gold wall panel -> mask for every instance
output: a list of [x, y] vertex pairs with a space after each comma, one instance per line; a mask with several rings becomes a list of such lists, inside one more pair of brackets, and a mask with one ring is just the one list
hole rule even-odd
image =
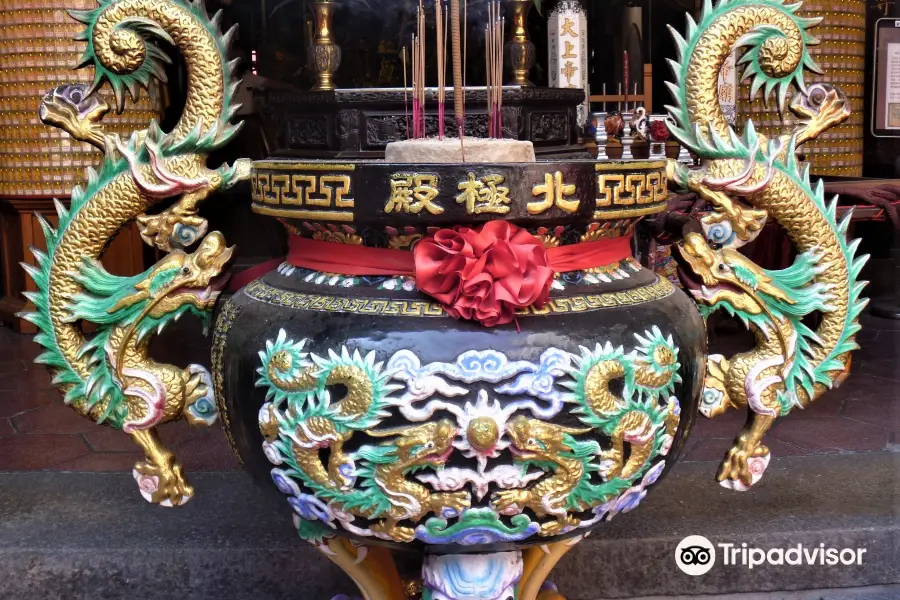
[[[812, 47], [812, 55], [827, 75], [806, 72], [806, 84], [829, 82], [840, 88], [847, 96], [853, 113], [847, 122], [824, 133], [815, 141], [805, 145], [802, 151], [807, 154], [813, 174], [858, 177], [863, 174], [863, 145], [866, 109], [865, 94], [866, 22], [866, 2], [862, 0], [806, 0], [800, 13], [807, 17], [824, 16], [824, 22], [810, 32], [822, 43]], [[738, 101], [738, 126], [743, 127], [748, 119], [752, 119], [758, 130], [769, 136], [788, 133], [794, 128], [796, 120], [789, 110], [782, 121], [777, 109], [777, 102], [773, 96], [766, 108], [760, 91], [757, 100], [749, 101], [750, 85], [746, 83], [741, 85]]]
[[[94, 71], [89, 68], [74, 71], [86, 44], [72, 39], [84, 28], [65, 13], [69, 9], [91, 9], [96, 7], [96, 0], [0, 0], [0, 196], [45, 196], [68, 197], [73, 186], [85, 182], [85, 167], [98, 165], [101, 154], [90, 145], [76, 141], [60, 129], [44, 125], [37, 115], [43, 95], [55, 86], [66, 83], [93, 83]], [[146, 128], [151, 119], [160, 117], [163, 105], [160, 87], [155, 82], [136, 104], [128, 100], [123, 115], [110, 114], [103, 122], [105, 129], [127, 136], [133, 131]], [[116, 105], [108, 88], [100, 92], [111, 106]]]

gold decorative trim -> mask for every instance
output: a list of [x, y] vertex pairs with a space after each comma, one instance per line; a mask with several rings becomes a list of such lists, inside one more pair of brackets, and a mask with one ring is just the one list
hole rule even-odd
[[665, 203], [657, 205], [634, 209], [628, 209], [604, 211], [601, 210], [595, 211], [593, 218], [598, 219], [628, 218], [660, 213], [666, 211], [668, 206]]
[[[421, 317], [443, 317], [447, 314], [439, 304], [428, 301], [408, 299], [384, 299], [340, 297], [317, 294], [310, 294], [279, 289], [258, 280], [244, 288], [244, 292], [253, 299], [275, 305], [296, 309], [324, 312]], [[579, 313], [616, 307], [637, 305], [662, 299], [672, 295], [674, 288], [666, 278], [658, 278], [656, 282], [644, 287], [621, 291], [598, 294], [553, 298], [541, 309], [531, 307], [517, 312], [519, 316]]]
[[666, 161], [659, 160], [653, 161], [609, 161], [599, 162], [595, 164], [595, 172], [601, 172], [614, 171], [618, 172], [629, 169], [641, 170], [646, 169], [658, 169], [664, 172], [666, 169]]
[[352, 172], [356, 170], [356, 165], [349, 163], [330, 163], [326, 162], [316, 163], [298, 163], [291, 161], [278, 162], [268, 161], [258, 161], [253, 163], [252, 167], [255, 171], [267, 169], [286, 171], [339, 171]]
[[275, 209], [253, 203], [252, 208], [254, 213], [272, 216], [289, 218], [345, 222], [353, 222], [355, 217], [353, 213], [334, 211], [316, 211], [281, 209]]
[[225, 301], [216, 322], [211, 350], [211, 363], [216, 404], [222, 421], [222, 426], [231, 449], [240, 464], [245, 464], [238, 450], [232, 431], [229, 415], [224, 402], [224, 361], [226, 338], [240, 311], [230, 299]]

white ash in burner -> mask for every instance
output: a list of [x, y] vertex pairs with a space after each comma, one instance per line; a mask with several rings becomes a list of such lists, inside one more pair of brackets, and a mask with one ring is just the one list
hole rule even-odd
[[385, 161], [391, 163], [532, 163], [536, 161], [533, 142], [505, 139], [490, 139], [466, 137], [462, 145], [457, 137], [440, 140], [434, 137], [388, 143], [385, 152]]

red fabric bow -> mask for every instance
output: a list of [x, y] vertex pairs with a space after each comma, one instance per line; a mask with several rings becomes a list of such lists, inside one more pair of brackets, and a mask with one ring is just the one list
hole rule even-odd
[[[541, 241], [523, 229], [504, 221], [490, 221], [479, 230], [464, 228], [439, 230], [416, 245], [413, 252], [399, 250], [348, 245], [291, 236], [287, 262], [296, 267], [350, 276], [415, 276], [417, 288], [437, 299], [452, 317], [477, 320], [488, 327], [513, 322], [516, 310], [530, 306], [543, 307], [547, 302], [554, 274], [582, 270], [613, 264], [631, 256], [631, 237], [627, 236], [545, 249]], [[236, 291], [279, 265], [282, 261], [278, 259], [257, 266], [235, 276], [230, 287]]]
[[439, 230], [433, 237], [419, 241], [414, 250], [416, 284], [419, 289], [435, 298], [452, 317], [479, 321], [488, 328], [514, 321], [516, 310], [534, 305], [540, 309], [547, 303], [554, 273], [550, 267], [547, 253], [541, 241], [523, 229], [504, 221], [491, 221], [483, 226], [480, 231], [468, 228], [453, 230]]

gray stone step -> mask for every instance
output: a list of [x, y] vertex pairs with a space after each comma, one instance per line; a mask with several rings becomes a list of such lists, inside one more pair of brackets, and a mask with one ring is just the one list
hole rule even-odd
[[[554, 572], [553, 579], [570, 600], [658, 596], [751, 593], [747, 598], [870, 598], [815, 591], [813, 596], [783, 595], [792, 591], [870, 587], [871, 598], [900, 597], [893, 585], [900, 584], [900, 489], [898, 485], [899, 454], [881, 453], [775, 459], [761, 485], [744, 495], [722, 489], [713, 480], [715, 463], [681, 463], [636, 511], [619, 516], [572, 551]], [[348, 578], [293, 533], [287, 504], [265, 494], [241, 472], [193, 474], [197, 497], [182, 509], [164, 509], [150, 506], [141, 501], [129, 474], [42, 473], [0, 473], [0, 598], [27, 600], [178, 599], [326, 600], [336, 593], [354, 591]], [[717, 565], [705, 576], [692, 577], [679, 572], [674, 561], [675, 546], [687, 535], [704, 535], [714, 543], [743, 543], [762, 548], [813, 547], [867, 548], [862, 566], [764, 566], [753, 569]]]
[[900, 585], [893, 586], [874, 586], [858, 588], [845, 588], [841, 589], [786, 592], [716, 595], [688, 596], [650, 596], [639, 598], [633, 598], [628, 600], [898, 600], [900, 596]]

